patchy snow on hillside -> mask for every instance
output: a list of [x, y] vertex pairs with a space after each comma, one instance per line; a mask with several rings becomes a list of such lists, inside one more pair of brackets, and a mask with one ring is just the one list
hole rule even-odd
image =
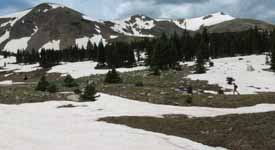
[[140, 18], [136, 17], [134, 22], [131, 22], [131, 18], [127, 18], [127, 19], [119, 21], [114, 21], [115, 25], [111, 27], [114, 31], [130, 36], [147, 37], [154, 37], [153, 35], [147, 34], [143, 34], [142, 35], [141, 30], [148, 30], [152, 29], [155, 25], [154, 20], [145, 20], [145, 16], [143, 16]]
[[9, 21], [8, 23], [12, 26], [19, 20], [29, 13], [29, 11], [30, 13], [32, 9], [29, 9], [24, 11], [18, 12], [4, 16], [0, 16], [0, 18], [16, 18], [14, 19]]
[[[5, 51], [13, 53], [17, 53], [18, 50], [24, 50], [28, 47], [28, 43], [32, 36], [37, 33], [38, 29], [38, 28], [36, 25], [33, 30], [33, 32], [30, 37], [23, 37], [19, 39], [13, 39], [11, 40], [5, 45], [4, 50]], [[6, 30], [6, 33], [1, 37], [0, 38], [0, 44], [2, 39], [3, 40], [8, 39], [10, 35], [8, 30], [7, 32]]]
[[110, 39], [115, 39], [119, 37], [120, 36], [114, 35], [110, 35]]
[[[4, 57], [0, 55], [0, 72], [7, 72], [12, 71], [16, 73], [23, 72], [30, 72], [35, 71], [41, 69], [39, 66], [39, 64], [26, 65], [22, 64], [15, 64], [16, 62], [16, 57], [10, 57], [4, 58]], [[11, 74], [7, 74], [6, 76], [10, 75]]]
[[[96, 102], [79, 103], [71, 102], [50, 102], [15, 105], [4, 105], [0, 104], [0, 123], [1, 132], [0, 141], [0, 150], [15, 150], [19, 149], [26, 150], [32, 149], [47, 150], [56, 148], [65, 150], [86, 149], [115, 150], [138, 150], [145, 149], [168, 150], [225, 150], [224, 148], [207, 146], [187, 139], [138, 129], [131, 128], [123, 125], [117, 125], [98, 121], [101, 117], [130, 116], [145, 116], [160, 117], [167, 114], [184, 114], [197, 117], [223, 115], [228, 114], [249, 113], [271, 111], [275, 111], [275, 105], [267, 104], [244, 108], [228, 109], [221, 109], [197, 107], [185, 107], [169, 106], [152, 104], [130, 100], [105, 94], [99, 94], [101, 95]], [[73, 104], [80, 107], [59, 109], [56, 107], [68, 104]]]
[[209, 26], [221, 23], [227, 21], [229, 21], [235, 19], [235, 18], [229, 15], [224, 14], [221, 12], [217, 12], [219, 13], [210, 14], [212, 15], [202, 17], [187, 19], [181, 22], [182, 21], [174, 21], [175, 24], [184, 29], [195, 31], [200, 29], [201, 26]]
[[75, 45], [76, 43], [77, 47], [82, 48], [82, 47], [87, 48], [87, 45], [88, 41], [92, 41], [90, 42], [97, 45], [99, 45], [99, 44], [102, 40], [104, 46], [105, 45], [107, 44], [107, 40], [102, 37], [102, 35], [94, 34], [94, 36], [92, 37], [84, 37], [76, 39], [75, 40]]
[[66, 6], [61, 4], [52, 3], [48, 3], [48, 5], [52, 7], [52, 9], [63, 8], [67, 7]]
[[5, 40], [9, 39], [10, 35], [10, 33], [11, 32], [7, 31], [0, 37], [0, 43], [4, 42]]
[[[54, 73], [69, 74], [74, 78], [86, 77], [87, 76], [99, 74], [104, 74], [108, 73], [109, 69], [96, 69], [94, 68], [98, 65], [97, 64], [96, 62], [88, 61], [83, 61], [85, 62], [66, 63], [61, 64], [63, 65], [59, 65], [52, 67], [52, 69], [47, 72], [50, 73]], [[132, 68], [118, 68], [117, 71], [122, 72], [129, 72], [133, 71], [142, 70], [146, 69], [146, 67], [134, 67]]]
[[[264, 71], [270, 68], [270, 66], [265, 64], [266, 60], [266, 55], [250, 55], [252, 56], [235, 57], [216, 59], [212, 60], [215, 66], [210, 68], [209, 69], [206, 74], [194, 74], [187, 76], [193, 80], [207, 80], [211, 84], [217, 84], [222, 87], [226, 89], [233, 89], [233, 85], [227, 84], [226, 78], [231, 77], [235, 79], [235, 83], [239, 86], [238, 91], [242, 94], [255, 94], [258, 92], [275, 92], [275, 73], [268, 71]], [[229, 95], [234, 93], [230, 92]], [[249, 69], [252, 67], [254, 69]]]
[[42, 46], [39, 50], [40, 52], [42, 48], [43, 50], [43, 48], [46, 49], [60, 50], [60, 40], [54, 40], [50, 41]]
[[28, 41], [32, 38], [30, 37], [22, 37], [24, 38], [17, 39], [13, 39], [11, 40], [5, 45], [4, 50], [8, 52], [17, 53], [18, 50], [23, 50], [27, 48], [28, 46]]

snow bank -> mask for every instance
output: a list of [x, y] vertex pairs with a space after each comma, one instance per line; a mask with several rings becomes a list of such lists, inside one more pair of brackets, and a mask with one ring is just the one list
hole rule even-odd
[[4, 42], [5, 40], [9, 39], [10, 35], [10, 31], [6, 31], [0, 38], [0, 43]]
[[42, 46], [39, 50], [40, 52], [42, 48], [43, 50], [43, 48], [46, 49], [60, 50], [60, 40], [54, 40], [50, 41]]
[[[41, 69], [39, 66], [39, 64], [26, 65], [20, 64], [15, 64], [16, 62], [16, 58], [14, 57], [10, 57], [4, 58], [4, 57], [0, 55], [0, 72], [4, 72], [5, 70], [5, 72], [12, 71], [17, 73], [20, 72], [30, 72], [35, 71]], [[9, 75], [8, 73], [7, 76]]]
[[22, 37], [24, 38], [10, 40], [5, 46], [4, 49], [6, 51], [14, 53], [17, 53], [18, 50], [23, 50], [27, 48], [28, 46], [28, 41], [32, 38], [30, 37]]
[[[31, 38], [31, 36], [32, 36], [37, 33], [38, 29], [38, 28], [36, 25], [35, 28], [34, 27], [33, 32], [30, 37], [23, 37], [19, 39], [13, 39], [11, 40], [5, 45], [4, 50], [9, 52], [16, 53], [17, 53], [18, 50], [24, 50], [28, 47], [28, 43]], [[2, 40], [6, 39], [4, 38], [9, 38], [9, 33], [7, 30]], [[0, 39], [1, 41], [2, 36]]]
[[201, 26], [209, 26], [221, 23], [227, 21], [229, 21], [234, 19], [236, 19], [231, 16], [221, 13], [223, 12], [219, 12], [211, 15], [202, 17], [187, 19], [182, 22], [180, 21], [174, 21], [175, 24], [184, 29], [195, 31], [200, 29]]
[[[271, 67], [265, 64], [265, 55], [250, 55], [252, 56], [237, 57], [217, 59], [213, 60], [215, 66], [208, 69], [210, 70], [205, 74], [193, 74], [187, 77], [193, 80], [207, 80], [211, 84], [217, 84], [222, 87], [226, 89], [233, 89], [233, 85], [228, 85], [226, 81], [226, 77], [233, 77], [236, 81], [237, 86], [238, 85], [239, 89], [238, 89], [241, 94], [255, 94], [258, 92], [275, 92], [275, 74], [272, 72], [266, 71], [263, 69], [268, 69]], [[247, 66], [253, 66], [254, 71], [247, 70]], [[226, 94], [233, 94], [231, 92]]]
[[[61, 65], [59, 65], [52, 67], [52, 69], [47, 72], [50, 73], [54, 73], [69, 74], [74, 78], [78, 78], [92, 75], [101, 74], [105, 74], [110, 70], [106, 69], [101, 69], [99, 70], [95, 69], [95, 68], [97, 64], [96, 62], [86, 61], [82, 62], [68, 63], [64, 63]], [[117, 70], [120, 72], [128, 72], [132, 71], [143, 70], [147, 68], [145, 67], [134, 67], [132, 68], [118, 68]]]
[[[85, 47], [83, 48], [87, 48], [87, 45], [88, 41], [91, 41], [91, 43], [99, 45], [99, 44], [102, 40], [104, 46], [105, 45], [107, 44], [106, 38], [105, 40], [102, 36], [103, 35], [94, 34], [93, 37], [85, 37], [79, 38], [75, 40], [76, 45], [80, 48]], [[97, 29], [99, 30], [98, 32], [101, 30]]]

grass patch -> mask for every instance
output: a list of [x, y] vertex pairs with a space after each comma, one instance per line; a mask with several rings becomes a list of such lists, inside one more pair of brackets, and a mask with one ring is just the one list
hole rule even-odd
[[184, 116], [165, 116], [164, 118], [142, 117], [112, 117], [100, 119], [100, 121], [104, 121], [110, 123], [126, 125], [130, 127], [161, 133], [172, 135], [189, 139], [208, 145], [216, 147], [223, 147], [234, 150], [275, 150], [275, 130], [274, 126], [275, 122], [275, 112], [271, 112], [269, 113], [252, 114], [242, 115], [233, 115], [223, 116], [212, 118], [188, 118]]

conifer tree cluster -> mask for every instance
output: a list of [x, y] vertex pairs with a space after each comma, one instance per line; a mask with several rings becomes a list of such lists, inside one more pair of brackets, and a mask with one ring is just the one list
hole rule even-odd
[[105, 47], [102, 41], [97, 45], [92, 43], [89, 40], [86, 50], [84, 47], [80, 48], [76, 46], [60, 50], [43, 49], [39, 52], [34, 50], [30, 51], [17, 51], [16, 57], [17, 63], [21, 63], [30, 64], [39, 63], [41, 67], [45, 68], [49, 68], [62, 62], [74, 62], [90, 60], [99, 62], [99, 64], [107, 64], [107, 68], [118, 67], [130, 67], [135, 65], [135, 58], [134, 51], [129, 48], [129, 44], [124, 43], [120, 42], [109, 44]]
[[146, 57], [145, 64], [155, 70], [161, 70], [172, 69], [177, 67], [178, 62], [183, 61], [190, 61], [197, 60], [197, 64], [201, 64], [198, 72], [203, 72], [202, 63], [206, 63], [211, 58], [227, 57], [229, 56], [242, 55], [259, 54], [265, 52], [270, 52], [274, 49], [275, 37], [274, 32], [263, 31], [255, 27], [246, 31], [231, 33], [209, 33], [205, 27], [199, 32], [192, 36], [188, 31], [184, 31], [183, 33], [163, 34], [158, 37], [152, 38], [137, 38], [136, 40], [129, 42], [112, 42], [106, 45], [101, 42], [98, 45], [88, 42], [86, 48], [73, 47], [58, 51], [42, 49], [40, 53], [34, 50], [30, 51], [18, 51], [16, 57], [18, 63], [35, 63], [39, 62], [42, 67], [48, 68], [61, 62], [74, 62], [78, 61], [91, 60], [99, 62], [99, 66], [97, 68], [106, 68], [129, 67], [136, 66], [136, 59], [141, 61], [141, 54], [145, 53]]

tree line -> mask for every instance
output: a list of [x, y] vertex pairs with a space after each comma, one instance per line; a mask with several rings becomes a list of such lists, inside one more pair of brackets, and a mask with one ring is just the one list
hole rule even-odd
[[144, 38], [130, 42], [113, 42], [104, 46], [101, 41], [98, 45], [93, 44], [89, 41], [86, 48], [79, 48], [75, 46], [67, 49], [56, 51], [43, 49], [39, 52], [34, 50], [30, 51], [18, 51], [16, 55], [17, 61], [19, 63], [35, 63], [39, 62], [41, 66], [46, 68], [57, 64], [60, 62], [73, 62], [91, 60], [99, 62], [98, 68], [106, 68], [129, 67], [135, 66], [140, 57], [141, 53], [145, 53], [146, 56], [145, 65], [149, 66], [154, 69], [162, 69], [177, 68], [179, 61], [191, 61], [196, 60], [200, 67], [211, 58], [229, 57], [230, 56], [241, 55], [260, 54], [264, 52], [273, 52], [275, 47], [275, 31], [270, 32], [268, 31], [262, 31], [256, 27], [249, 30], [240, 32], [230, 33], [208, 33], [206, 28], [194, 35], [190, 35], [189, 31], [186, 31], [180, 35], [175, 32], [174, 34], [170, 35], [162, 34], [161, 36], [154, 38]]

